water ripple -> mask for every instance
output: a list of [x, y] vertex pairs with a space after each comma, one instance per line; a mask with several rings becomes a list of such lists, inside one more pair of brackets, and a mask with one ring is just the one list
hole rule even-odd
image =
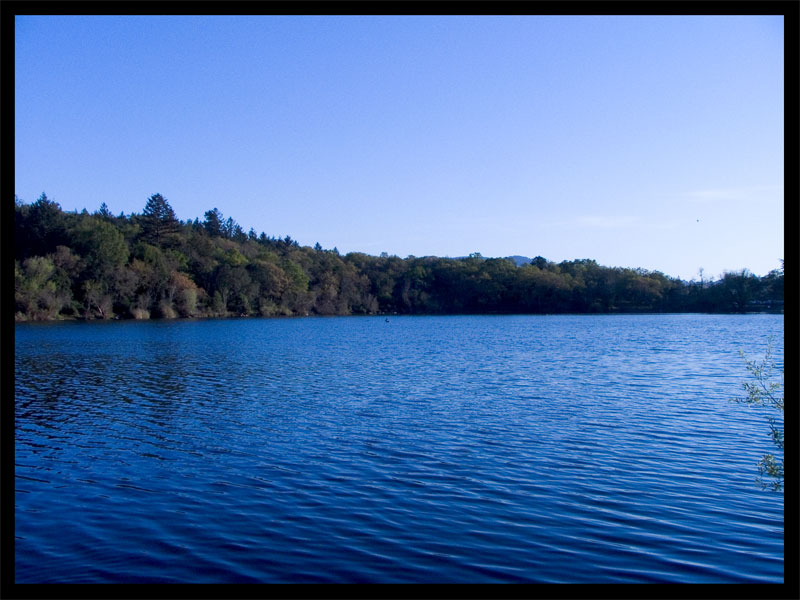
[[746, 376], [737, 350], [763, 346], [766, 331], [783, 340], [781, 316], [640, 315], [620, 317], [472, 317], [380, 319], [364, 318], [86, 324], [18, 325], [15, 331], [15, 524], [17, 581], [110, 582], [779, 582], [783, 580], [783, 496], [755, 486], [755, 463], [770, 446], [763, 414], [730, 402]]

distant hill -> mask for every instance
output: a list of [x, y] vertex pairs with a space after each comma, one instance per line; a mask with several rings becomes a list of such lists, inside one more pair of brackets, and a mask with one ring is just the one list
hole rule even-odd
[[528, 257], [524, 256], [516, 255], [504, 257], [513, 261], [517, 266], [521, 266], [525, 264], [529, 264], [532, 259]]
[[[521, 266], [530, 263], [532, 259], [528, 257], [517, 255], [512, 256], [501, 257], [510, 260], [514, 262], [516, 266]], [[467, 256], [460, 256], [455, 258], [455, 260], [462, 260], [468, 258]], [[491, 257], [480, 256], [481, 259], [485, 260]]]

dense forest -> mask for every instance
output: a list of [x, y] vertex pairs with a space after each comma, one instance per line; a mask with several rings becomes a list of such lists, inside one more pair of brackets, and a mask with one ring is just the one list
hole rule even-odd
[[736, 312], [783, 309], [784, 277], [782, 268], [759, 278], [746, 270], [724, 273], [717, 281], [683, 281], [658, 272], [598, 265], [594, 260], [584, 259], [555, 263], [539, 256], [518, 267], [512, 259], [485, 258], [476, 253], [464, 258], [374, 256], [354, 252], [343, 256], [335, 249], [301, 246], [288, 236], [282, 239], [245, 229], [215, 208], [204, 213], [204, 220], [180, 221], [165, 198], [158, 193], [148, 198], [141, 214], [113, 216], [104, 202], [97, 212], [66, 212], [44, 194], [30, 205], [15, 197], [14, 249], [15, 255], [15, 314], [17, 320], [210, 317], [237, 316], [390, 314], [674, 312]]

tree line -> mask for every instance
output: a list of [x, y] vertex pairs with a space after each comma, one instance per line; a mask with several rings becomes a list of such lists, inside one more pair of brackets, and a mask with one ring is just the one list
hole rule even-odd
[[289, 236], [278, 238], [244, 228], [215, 208], [204, 213], [204, 220], [180, 221], [161, 193], [148, 197], [142, 213], [114, 216], [104, 202], [96, 212], [67, 212], [44, 194], [30, 205], [15, 197], [14, 232], [15, 272], [15, 314], [17, 320], [210, 317], [245, 316], [388, 314], [707, 312], [743, 312], [751, 310], [783, 310], [783, 267], [761, 278], [745, 270], [724, 273], [717, 281], [684, 281], [656, 271], [602, 266], [590, 258], [554, 263], [540, 256], [518, 267], [512, 259], [482, 257], [478, 252], [464, 258], [374, 256], [356, 252], [341, 255], [336, 249], [302, 246]]

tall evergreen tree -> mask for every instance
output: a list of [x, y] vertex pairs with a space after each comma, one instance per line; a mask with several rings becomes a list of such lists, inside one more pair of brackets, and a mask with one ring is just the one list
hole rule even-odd
[[106, 220], [112, 220], [113, 216], [105, 202], [104, 201], [101, 205], [97, 214]]
[[213, 237], [222, 235], [222, 224], [223, 214], [216, 208], [208, 211], [204, 214], [205, 220], [203, 225], [208, 234]]
[[66, 234], [65, 227], [66, 220], [59, 204], [49, 199], [44, 192], [30, 207], [25, 218], [25, 225], [28, 233], [25, 251], [26, 255], [42, 255], [47, 254], [49, 250], [59, 244], [64, 244]]
[[155, 194], [148, 199], [143, 212], [143, 216], [142, 225], [145, 238], [158, 244], [161, 243], [165, 235], [177, 232], [179, 228], [179, 222], [172, 208], [164, 197], [160, 194]]
[[233, 239], [237, 223], [231, 218], [233, 217], [228, 217], [224, 224], [222, 228], [224, 236], [229, 239]]

